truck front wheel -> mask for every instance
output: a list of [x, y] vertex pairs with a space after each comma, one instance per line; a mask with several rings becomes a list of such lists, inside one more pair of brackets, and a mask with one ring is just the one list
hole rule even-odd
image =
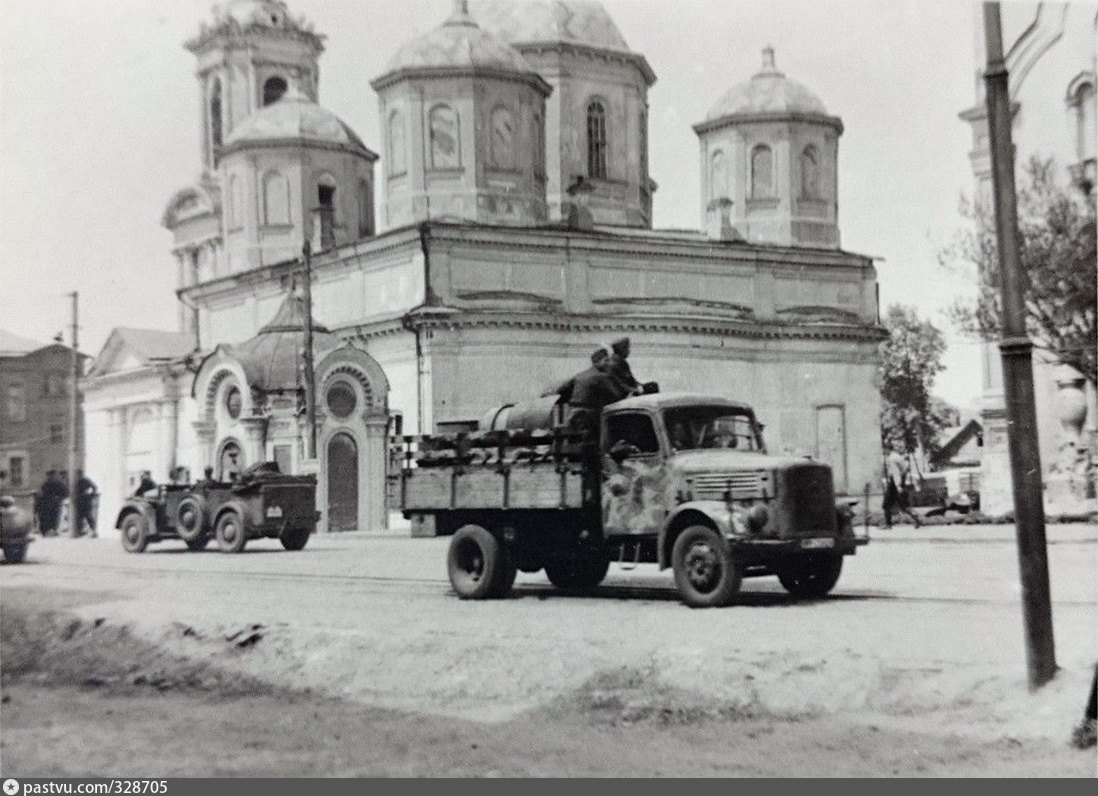
[[215, 533], [219, 548], [223, 553], [239, 553], [244, 549], [247, 538], [242, 518], [236, 511], [230, 510], [221, 515], [217, 521]]
[[291, 551], [301, 551], [306, 545], [310, 535], [310, 528], [303, 528], [287, 529], [282, 532], [279, 538], [284, 549]]
[[732, 555], [728, 546], [714, 528], [696, 524], [681, 532], [674, 544], [672, 552], [672, 564], [676, 586], [683, 601], [691, 607], [717, 607], [729, 605], [739, 589], [742, 578], [742, 568]]
[[484, 528], [476, 525], [466, 525], [459, 529], [452, 538], [448, 554], [448, 571], [450, 582], [460, 599], [485, 599], [504, 596], [511, 590], [516, 574], [516, 568], [507, 551], [496, 537]]
[[126, 515], [120, 526], [122, 545], [126, 551], [132, 553], [140, 553], [144, 551], [148, 543], [149, 528], [147, 520], [142, 514], [136, 512]]
[[819, 598], [829, 593], [836, 584], [840, 576], [842, 567], [842, 556], [817, 554], [796, 556], [778, 569], [778, 578], [785, 589], [797, 598]]

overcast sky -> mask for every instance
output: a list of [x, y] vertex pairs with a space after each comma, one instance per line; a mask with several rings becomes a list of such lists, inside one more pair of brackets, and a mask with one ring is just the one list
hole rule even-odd
[[[845, 125], [839, 152], [839, 218], [843, 249], [877, 257], [882, 307], [894, 302], [912, 304], [949, 334], [948, 371], [939, 378], [938, 392], [953, 403], [975, 407], [980, 388], [977, 347], [953, 335], [940, 311], [964, 285], [937, 266], [936, 254], [963, 222], [956, 211], [962, 191], [971, 191], [969, 127], [957, 115], [976, 101], [976, 17], [971, 4], [954, 0], [603, 0], [631, 48], [645, 55], [659, 79], [650, 92], [650, 169], [659, 186], [655, 199], [655, 227], [699, 227], [698, 142], [692, 128], [727, 87], [748, 79], [760, 67], [762, 47], [773, 44], [779, 69], [812, 89]], [[193, 56], [181, 46], [210, 15], [210, 0], [7, 0], [0, 38], [0, 241], [3, 247], [0, 328], [46, 342], [69, 324], [68, 292], [81, 292], [81, 349], [96, 354], [114, 325], [173, 329], [176, 317], [171, 236], [159, 223], [169, 196], [199, 175], [199, 103]], [[371, 148], [380, 152], [376, 95], [369, 86], [401, 42], [440, 23], [451, 9], [451, 0], [289, 0], [290, 12], [306, 17], [328, 38], [321, 62], [320, 101], [354, 128]]]

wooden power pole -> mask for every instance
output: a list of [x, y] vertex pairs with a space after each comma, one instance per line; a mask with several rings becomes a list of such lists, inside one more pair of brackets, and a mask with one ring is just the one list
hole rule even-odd
[[313, 356], [313, 335], [311, 283], [311, 243], [307, 238], [303, 245], [304, 279], [304, 336], [303, 367], [304, 372], [307, 434], [307, 459], [316, 459], [316, 409], [315, 380]]
[[76, 509], [77, 478], [76, 471], [83, 466], [79, 459], [79, 399], [80, 359], [78, 344], [78, 291], [71, 294], [72, 306], [71, 345], [72, 349], [70, 388], [69, 395], [69, 424], [70, 425], [68, 459], [69, 521], [69, 535], [75, 537], [82, 531], [77, 525], [78, 519]]
[[1017, 221], [1012, 123], [1007, 70], [1004, 61], [999, 2], [983, 3], [987, 57], [985, 80], [997, 236], [1001, 298], [1001, 353], [1022, 596], [1029, 684], [1032, 691], [1052, 679], [1056, 669], [1051, 612], [1041, 468], [1038, 444], [1031, 354], [1032, 344], [1027, 334]]

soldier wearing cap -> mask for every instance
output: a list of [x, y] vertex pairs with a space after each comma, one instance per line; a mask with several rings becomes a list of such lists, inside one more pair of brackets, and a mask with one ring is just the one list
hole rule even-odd
[[639, 395], [645, 392], [644, 388], [634, 377], [627, 359], [630, 353], [630, 341], [628, 337], [623, 337], [611, 342], [610, 374], [621, 386], [626, 395]]

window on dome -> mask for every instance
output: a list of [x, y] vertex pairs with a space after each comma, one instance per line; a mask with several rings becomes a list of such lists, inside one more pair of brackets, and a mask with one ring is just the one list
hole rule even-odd
[[763, 144], [753, 148], [751, 159], [751, 192], [752, 198], [773, 198], [773, 158], [771, 149]]
[[404, 173], [406, 169], [406, 151], [403, 116], [395, 110], [389, 117], [388, 129], [389, 135], [389, 174], [394, 175]]
[[325, 176], [318, 182], [317, 189], [317, 195], [318, 205], [322, 208], [334, 209], [334, 199], [336, 188], [333, 181], [329, 177]]
[[723, 151], [717, 150], [712, 154], [710, 167], [709, 200], [728, 196], [727, 168], [725, 157]]
[[807, 199], [821, 199], [820, 186], [820, 180], [818, 160], [818, 154], [816, 148], [810, 145], [805, 148], [801, 156], [801, 197]]
[[286, 225], [290, 223], [290, 191], [288, 179], [278, 171], [271, 171], [264, 176], [263, 183], [264, 213], [264, 224], [269, 225]]
[[275, 76], [266, 80], [263, 86], [263, 106], [268, 106], [282, 98], [288, 88], [287, 81], [280, 76]]
[[601, 102], [596, 101], [589, 104], [587, 110], [587, 134], [588, 154], [587, 169], [589, 178], [605, 179], [607, 175], [607, 139], [606, 116], [605, 108]]
[[460, 168], [458, 121], [456, 112], [449, 105], [437, 105], [429, 113], [429, 124], [431, 152], [431, 167], [437, 169]]
[[491, 120], [490, 158], [493, 167], [501, 169], [511, 169], [515, 168], [514, 120], [512, 112], [505, 108], [497, 108], [492, 112]]
[[545, 160], [546, 156], [544, 134], [544, 122], [541, 114], [534, 114], [533, 118], [534, 128], [535, 154], [535, 169], [537, 174], [543, 176], [545, 171]]
[[[210, 93], [209, 106], [209, 119], [211, 148], [217, 148], [221, 146], [223, 141], [222, 99], [221, 94], [221, 82], [215, 79]], [[216, 152], [211, 152], [211, 157], [216, 159]]]
[[366, 237], [374, 235], [374, 219], [373, 194], [371, 185], [368, 180], [362, 179], [359, 183], [359, 237]]

